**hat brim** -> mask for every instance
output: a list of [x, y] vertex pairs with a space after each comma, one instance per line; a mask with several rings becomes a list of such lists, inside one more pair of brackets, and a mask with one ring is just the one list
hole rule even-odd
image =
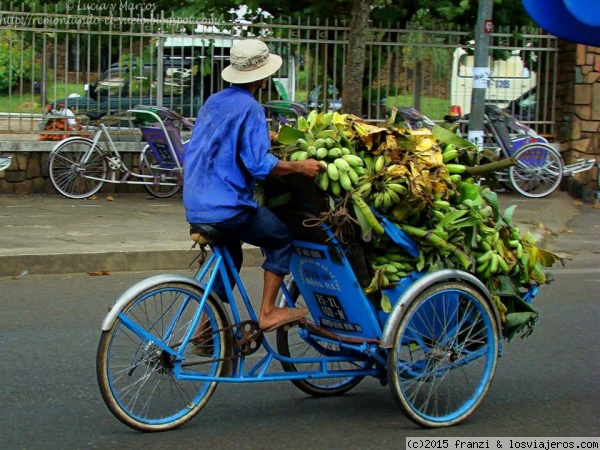
[[282, 58], [278, 55], [270, 54], [266, 63], [262, 66], [256, 69], [248, 71], [243, 71], [235, 70], [231, 65], [222, 70], [222, 78], [227, 82], [235, 84], [245, 84], [264, 79], [269, 77], [279, 70], [282, 64]]

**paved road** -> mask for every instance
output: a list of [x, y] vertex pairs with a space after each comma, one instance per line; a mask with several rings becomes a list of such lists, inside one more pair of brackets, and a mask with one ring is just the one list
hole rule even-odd
[[[0, 329], [3, 361], [0, 369], [0, 449], [98, 449], [119, 448], [162, 449], [202, 447], [228, 449], [403, 448], [405, 436], [596, 436], [599, 428], [598, 406], [600, 399], [600, 344], [598, 290], [600, 275], [600, 241], [597, 237], [600, 211], [587, 206], [560, 232], [553, 235], [547, 245], [554, 250], [572, 254], [575, 258], [566, 268], [552, 270], [556, 280], [549, 286], [544, 286], [535, 304], [540, 309], [540, 319], [532, 338], [506, 343], [490, 393], [471, 419], [459, 427], [440, 430], [421, 430], [402, 415], [388, 388], [371, 379], [366, 380], [353, 391], [339, 398], [313, 399], [299, 391], [288, 382], [246, 385], [221, 385], [207, 407], [192, 421], [180, 429], [169, 433], [146, 435], [131, 431], [113, 418], [101, 400], [95, 378], [95, 355], [101, 321], [113, 299], [135, 282], [156, 272], [113, 272], [107, 276], [92, 277], [84, 274], [60, 275], [29, 275], [19, 279], [0, 277], [1, 304]], [[252, 267], [241, 272], [252, 298], [259, 298], [260, 269]]]
[[[100, 398], [95, 378], [95, 355], [100, 322], [112, 300], [127, 287], [152, 273], [118, 273], [102, 277], [79, 275], [36, 275], [17, 280], [0, 278], [0, 289], [4, 292], [0, 320], [0, 335], [3, 345], [3, 362], [0, 369], [0, 449], [105, 449], [113, 447], [154, 449], [195, 447], [200, 444], [208, 448], [297, 449], [336, 448], [401, 448], [405, 436], [590, 436], [597, 435], [600, 368], [596, 358], [600, 354], [597, 293], [600, 271], [597, 267], [557, 271], [555, 283], [543, 290], [537, 303], [541, 317], [534, 335], [526, 340], [517, 339], [506, 344], [492, 388], [485, 401], [472, 418], [462, 426], [444, 430], [421, 430], [402, 415], [388, 388], [371, 379], [365, 381], [349, 394], [339, 398], [311, 399], [287, 382], [249, 385], [221, 385], [204, 411], [180, 430], [161, 434], [143, 435], [128, 429], [111, 416]], [[254, 298], [258, 297], [259, 268], [244, 270], [244, 277]]]

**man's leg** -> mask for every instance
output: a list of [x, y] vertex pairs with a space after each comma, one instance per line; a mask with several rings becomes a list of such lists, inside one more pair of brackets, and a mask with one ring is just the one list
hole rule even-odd
[[276, 308], [276, 300], [285, 275], [289, 272], [289, 266], [291, 257], [293, 237], [288, 227], [284, 224], [269, 210], [261, 207], [252, 216], [240, 234], [240, 238], [244, 241], [262, 248], [265, 254], [266, 259], [262, 266], [264, 270], [264, 280], [262, 300], [259, 313], [259, 327], [264, 331], [269, 332], [285, 324], [298, 321], [308, 314], [308, 310], [304, 308]]
[[274, 305], [285, 274], [289, 273], [289, 266], [291, 257], [293, 237], [288, 227], [284, 224], [269, 210], [261, 207], [257, 210], [238, 216], [236, 221], [229, 221], [225, 224], [219, 224], [218, 229], [245, 242], [262, 248], [265, 254], [266, 259], [262, 266], [264, 270], [264, 281], [262, 301], [259, 314], [259, 327], [265, 331], [272, 331], [279, 326], [299, 320], [309, 312], [306, 308], [278, 308]]
[[194, 347], [190, 352], [202, 356], [207, 356], [212, 354], [214, 349], [213, 348], [214, 343], [213, 338], [213, 331], [207, 315], [204, 311], [201, 315], [199, 323], [190, 341], [190, 342]]
[[284, 277], [285, 276], [264, 270], [264, 280], [262, 300], [259, 315], [259, 324], [261, 329], [267, 328], [278, 322], [276, 311], [277, 309], [275, 305], [278, 292]]
[[263, 294], [259, 317], [259, 326], [262, 330], [269, 331], [275, 326], [297, 321], [304, 317], [309, 312], [304, 308], [291, 308], [287, 307], [279, 308], [275, 306], [277, 295], [283, 281], [284, 276], [265, 270], [264, 275], [264, 281]]

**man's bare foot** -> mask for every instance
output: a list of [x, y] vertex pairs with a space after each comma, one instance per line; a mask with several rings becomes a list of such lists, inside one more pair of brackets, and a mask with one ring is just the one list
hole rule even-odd
[[299, 321], [306, 316], [309, 312], [307, 308], [292, 308], [287, 307], [283, 308], [276, 308], [269, 314], [264, 317], [260, 318], [259, 325], [263, 332], [270, 332], [284, 325]]

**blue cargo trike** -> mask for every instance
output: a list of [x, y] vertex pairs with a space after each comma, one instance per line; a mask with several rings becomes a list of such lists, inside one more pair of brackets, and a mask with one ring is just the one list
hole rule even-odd
[[[270, 382], [288, 380], [307, 394], [314, 396], [335, 396], [350, 391], [366, 377], [373, 377], [389, 385], [403, 412], [414, 422], [426, 427], [444, 427], [458, 424], [470, 416], [485, 397], [494, 376], [500, 348], [501, 326], [498, 312], [488, 289], [472, 274], [459, 270], [413, 273], [382, 290], [393, 306], [387, 314], [366, 293], [357, 268], [356, 244], [342, 244], [330, 229], [315, 226], [295, 241], [290, 277], [281, 288], [280, 305], [303, 305], [310, 310], [307, 321], [278, 329], [274, 334], [263, 334], [243, 283], [226, 249], [220, 245], [218, 233], [208, 226], [191, 231], [192, 239], [201, 245], [204, 262], [194, 278], [180, 275], [159, 275], [138, 282], [119, 297], [104, 320], [97, 355], [97, 376], [103, 398], [109, 409], [121, 422], [134, 429], [151, 432], [173, 429], [189, 421], [205, 407], [219, 383]], [[413, 256], [419, 252], [413, 241], [395, 225], [382, 217], [381, 222], [392, 241]], [[229, 303], [222, 302], [211, 291], [216, 277], [224, 277]], [[195, 340], [199, 329], [207, 333], [200, 346]], [[537, 293], [534, 288], [525, 294], [527, 302]]]

